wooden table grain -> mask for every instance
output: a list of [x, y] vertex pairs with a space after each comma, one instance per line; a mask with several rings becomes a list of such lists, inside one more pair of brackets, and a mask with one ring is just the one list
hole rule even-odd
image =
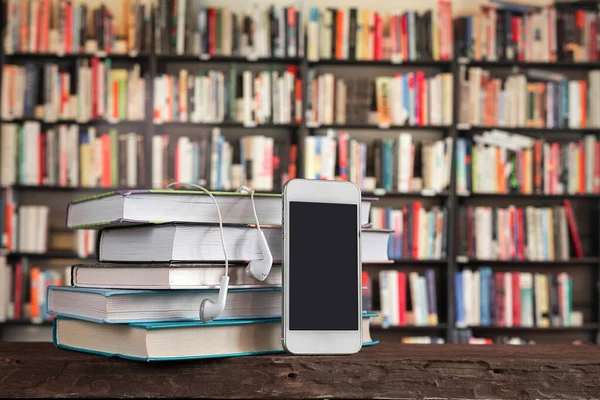
[[511, 346], [507, 345], [480, 346], [470, 345], [408, 345], [385, 343], [365, 349], [353, 356], [290, 356], [285, 354], [208, 360], [146, 363], [85, 354], [58, 349], [47, 343], [0, 343], [0, 397], [124, 397], [265, 398], [380, 398], [543, 399], [547, 398], [562, 399], [600, 398], [600, 348], [596, 346], [546, 345]]

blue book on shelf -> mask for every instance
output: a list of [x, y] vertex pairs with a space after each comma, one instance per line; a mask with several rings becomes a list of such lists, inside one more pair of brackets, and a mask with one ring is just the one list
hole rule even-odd
[[480, 324], [484, 326], [490, 325], [491, 316], [490, 315], [490, 289], [489, 282], [491, 278], [491, 270], [488, 266], [479, 268], [480, 280]]
[[321, 169], [323, 168], [322, 164], [321, 153], [321, 143], [322, 137], [319, 136], [315, 138], [315, 160], [318, 160], [315, 179], [319, 180], [321, 177]]
[[542, 212], [541, 214], [542, 232], [543, 242], [542, 246], [543, 252], [543, 259], [545, 260], [549, 260], [548, 235], [549, 225], [546, 212]]
[[[466, 162], [465, 164], [466, 152], [466, 139], [464, 138], [457, 139], [456, 158], [456, 167], [457, 175], [456, 180], [458, 185], [461, 184], [465, 186], [461, 189], [466, 189], [467, 185]], [[457, 190], [459, 187], [457, 186]]]
[[460, 327], [464, 326], [465, 324], [463, 301], [462, 272], [455, 272], [455, 291], [456, 313], [455, 317], [456, 319], [456, 325]]
[[410, 106], [409, 108], [410, 100], [410, 96], [408, 84], [408, 78], [407, 74], [403, 74], [401, 77], [401, 82], [402, 104], [407, 116], [409, 115], [410, 111]]
[[561, 110], [562, 110], [561, 114], [560, 123], [559, 127], [562, 128], [567, 127], [569, 118], [569, 99], [568, 82], [565, 78], [560, 85], [561, 97], [560, 102], [561, 100]]
[[434, 255], [435, 235], [435, 212], [429, 212], [427, 213], [428, 219], [428, 233], [427, 254], [427, 258], [431, 259]]
[[393, 163], [393, 145], [394, 145], [392, 140], [384, 140], [383, 159], [383, 173], [384, 189], [389, 191], [393, 190], [393, 184], [392, 180], [393, 174], [392, 175]]
[[180, 94], [179, 87], [179, 81], [178, 76], [173, 76], [172, 79], [173, 83], [172, 102], [173, 100], [172, 109], [172, 115], [173, 121], [177, 122], [179, 119], [179, 92]]

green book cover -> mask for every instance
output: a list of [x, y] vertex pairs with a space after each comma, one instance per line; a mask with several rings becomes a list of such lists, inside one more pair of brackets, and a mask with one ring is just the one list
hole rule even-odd
[[118, 186], [119, 170], [118, 172], [119, 151], [118, 134], [116, 129], [111, 129], [109, 132], [111, 144], [111, 186], [115, 187]]
[[526, 287], [521, 287], [521, 316], [520, 314], [521, 325], [526, 326], [533, 326], [533, 290], [531, 286]]
[[127, 94], [127, 85], [128, 71], [124, 70], [119, 70], [118, 79], [119, 77], [119, 97], [118, 101], [119, 109], [119, 119], [122, 121], [127, 119], [127, 101], [128, 103]]
[[221, 55], [223, 54], [222, 49], [222, 9], [216, 7], [215, 12], [215, 47], [215, 51], [216, 55]]

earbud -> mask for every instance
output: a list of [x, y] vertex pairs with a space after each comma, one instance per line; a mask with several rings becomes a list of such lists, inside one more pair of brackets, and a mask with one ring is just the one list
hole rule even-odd
[[203, 300], [200, 309], [199, 313], [199, 317], [204, 323], [210, 322], [220, 315], [224, 310], [226, 303], [227, 294], [228, 290], [229, 276], [225, 275], [221, 279], [220, 287], [218, 295], [217, 303], [213, 303], [211, 300], [207, 299]]
[[262, 259], [258, 260], [251, 260], [246, 268], [246, 274], [250, 277], [258, 281], [264, 281], [268, 276], [270, 272], [273, 262], [273, 258], [271, 252], [264, 234], [262, 230], [258, 230], [259, 238], [259, 243], [263, 257]]

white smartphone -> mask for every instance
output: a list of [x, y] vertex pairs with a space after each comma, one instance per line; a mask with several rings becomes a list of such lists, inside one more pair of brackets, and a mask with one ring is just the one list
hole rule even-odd
[[293, 179], [284, 186], [282, 220], [284, 240], [283, 281], [282, 339], [284, 348], [292, 354], [354, 354], [362, 348], [362, 323], [360, 235], [361, 191], [355, 184], [348, 182]]

